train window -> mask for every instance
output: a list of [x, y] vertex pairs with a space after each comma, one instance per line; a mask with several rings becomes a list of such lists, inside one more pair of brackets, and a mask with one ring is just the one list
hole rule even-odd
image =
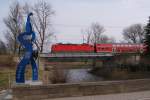
[[116, 52], [116, 48], [113, 48], [112, 51], [115, 52]]

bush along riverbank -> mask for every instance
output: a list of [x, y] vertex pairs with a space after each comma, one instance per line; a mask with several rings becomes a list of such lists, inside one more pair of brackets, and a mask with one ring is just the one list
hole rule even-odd
[[141, 63], [142, 64], [134, 65], [117, 65], [112, 67], [108, 66], [98, 67], [100, 68], [94, 68], [91, 70], [89, 72], [95, 75], [100, 76], [104, 78], [104, 80], [124, 80], [133, 79], [137, 79], [150, 78], [150, 65], [146, 65]]

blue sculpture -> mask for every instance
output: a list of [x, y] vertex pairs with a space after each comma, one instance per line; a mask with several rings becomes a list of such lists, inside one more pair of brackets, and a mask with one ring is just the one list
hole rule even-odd
[[32, 26], [30, 20], [30, 16], [34, 15], [31, 13], [29, 13], [27, 18], [26, 27], [26, 31], [22, 33], [19, 34], [18, 39], [18, 40], [20, 43], [25, 49], [25, 53], [23, 58], [20, 62], [17, 67], [16, 74], [16, 83], [24, 83], [25, 81], [25, 74], [24, 76], [26, 66], [27, 64], [31, 64], [32, 68], [32, 79], [33, 81], [37, 81], [38, 79], [38, 68], [37, 66], [33, 55], [34, 51], [32, 45], [33, 47], [33, 43], [35, 40], [35, 36], [36, 38], [34, 31], [33, 33]]

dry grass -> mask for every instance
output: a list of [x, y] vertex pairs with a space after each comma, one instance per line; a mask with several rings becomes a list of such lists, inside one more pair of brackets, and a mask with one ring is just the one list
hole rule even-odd
[[109, 78], [112, 79], [118, 80], [122, 80], [123, 79], [124, 80], [129, 78], [129, 74], [128, 76], [129, 73], [125, 70], [120, 70], [114, 69], [110, 74]]
[[0, 89], [5, 89], [10, 87], [10, 82], [12, 82], [13, 81], [15, 77], [15, 73], [16, 63], [14, 60], [13, 56], [11, 55], [0, 55]]
[[16, 67], [16, 62], [14, 61], [14, 57], [11, 55], [0, 55], [0, 68], [4, 67], [7, 68], [5, 67], [10, 68], [14, 68], [15, 65]]
[[11, 84], [15, 79], [15, 70], [10, 69], [6, 68], [1, 68], [0, 71], [0, 90], [10, 88]]

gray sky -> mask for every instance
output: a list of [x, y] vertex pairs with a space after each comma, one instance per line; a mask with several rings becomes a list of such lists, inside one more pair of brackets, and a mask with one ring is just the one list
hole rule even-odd
[[[150, 0], [46, 0], [51, 3], [52, 6], [56, 13], [54, 17], [53, 15], [52, 21], [54, 25], [52, 26], [54, 27], [57, 38], [57, 42], [72, 43], [82, 43], [82, 39], [83, 35], [80, 30], [87, 28], [85, 27], [89, 27], [92, 22], [98, 22], [105, 27], [106, 32], [105, 30], [104, 34], [108, 35], [109, 37], [113, 37], [118, 41], [122, 39], [122, 29], [132, 24], [139, 23], [146, 24], [148, 17], [150, 14], [150, 8], [149, 3], [150, 5]], [[0, 7], [1, 16], [0, 17], [0, 27], [1, 27], [0, 31], [1, 31], [0, 36], [2, 36], [2, 33], [5, 28], [3, 22], [3, 18], [8, 15], [7, 14], [9, 10], [9, 5], [15, 0], [1, 0]], [[31, 4], [32, 4], [38, 0], [17, 0], [23, 3], [27, 1]]]

